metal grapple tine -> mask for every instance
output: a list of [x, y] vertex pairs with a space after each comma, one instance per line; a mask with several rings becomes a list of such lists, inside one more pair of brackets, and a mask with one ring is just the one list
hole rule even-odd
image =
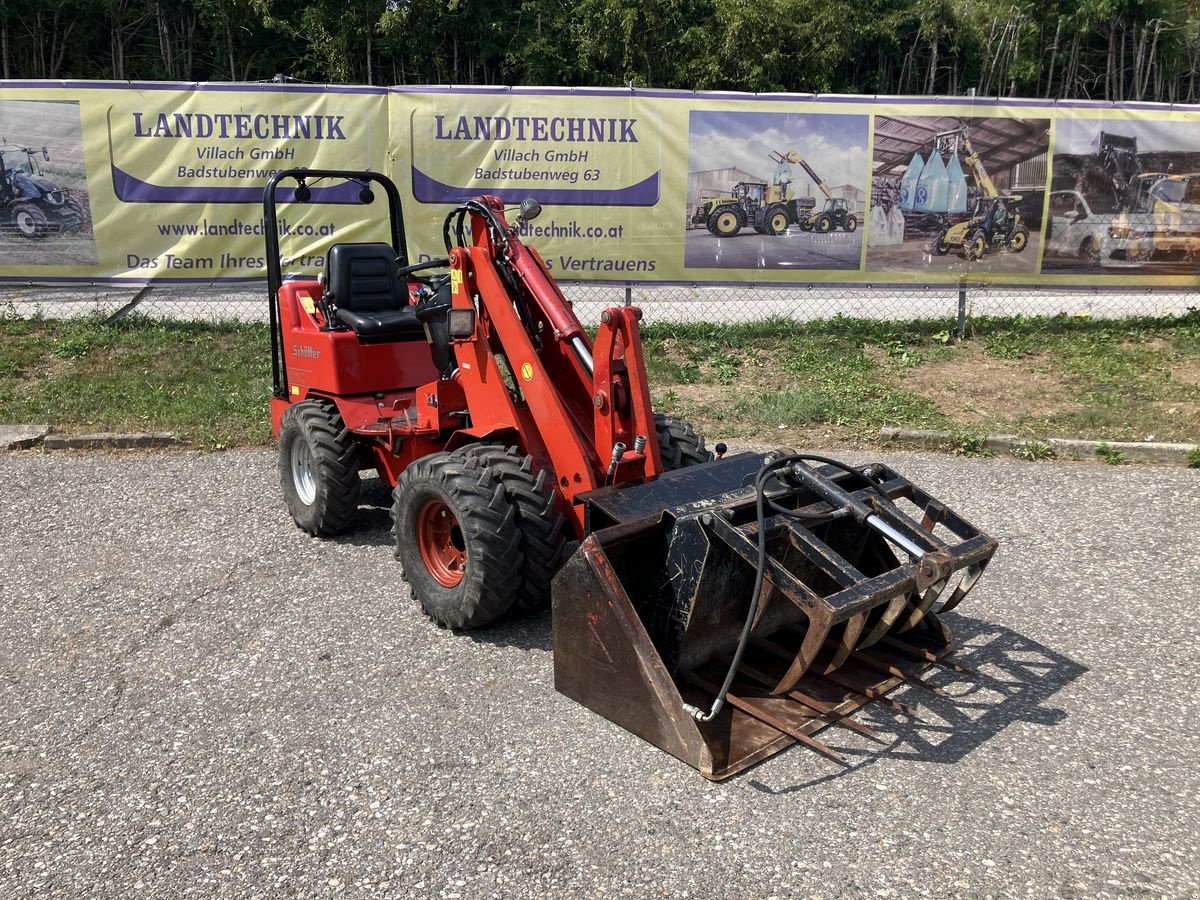
[[890, 697], [882, 691], [870, 686], [859, 686], [835, 672], [819, 676], [845, 689], [852, 691], [870, 699], [884, 703], [899, 712], [911, 718], [921, 720], [916, 709]]
[[849, 656], [856, 648], [858, 639], [862, 632], [867, 620], [868, 612], [863, 612], [855, 615], [846, 621], [841, 639], [832, 659], [826, 667], [826, 671], [833, 671], [840, 667]]
[[880, 640], [890, 630], [901, 613], [910, 603], [908, 596], [902, 594], [892, 599], [880, 619], [866, 636], [860, 640], [858, 646], [860, 650], [871, 646]]
[[833, 627], [831, 623], [817, 618], [810, 618], [807, 629], [801, 644], [784, 675], [772, 691], [773, 694], [781, 694], [791, 691], [812, 665], [825, 643]]
[[947, 612], [954, 609], [974, 586], [986, 566], [986, 562], [968, 568], [967, 572], [953, 593], [938, 610], [938, 614]]
[[920, 596], [920, 601], [914, 607], [907, 620], [896, 629], [897, 634], [904, 633], [919, 624], [936, 601], [949, 582], [949, 577], [926, 589]]

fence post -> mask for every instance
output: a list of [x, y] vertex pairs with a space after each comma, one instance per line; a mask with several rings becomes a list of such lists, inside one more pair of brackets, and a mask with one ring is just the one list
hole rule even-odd
[[957, 329], [959, 340], [965, 340], [966, 324], [967, 296], [967, 290], [964, 285], [960, 285], [959, 289], [957, 321]]
[[624, 305], [627, 307], [632, 305], [632, 290], [631, 285], [627, 283], [625, 287], [625, 294]]

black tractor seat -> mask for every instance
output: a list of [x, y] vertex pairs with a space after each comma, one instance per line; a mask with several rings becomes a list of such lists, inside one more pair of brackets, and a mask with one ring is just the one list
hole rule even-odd
[[370, 243], [345, 243], [333, 245], [328, 254], [326, 299], [335, 307], [337, 320], [352, 329], [363, 342], [380, 342], [425, 339], [424, 325], [418, 321], [414, 308], [408, 302], [407, 286], [399, 281], [394, 249], [385, 242]]

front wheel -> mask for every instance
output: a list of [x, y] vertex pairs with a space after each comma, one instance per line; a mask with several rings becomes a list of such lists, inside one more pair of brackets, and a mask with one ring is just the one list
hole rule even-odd
[[664, 471], [671, 471], [711, 461], [713, 457], [712, 453], [706, 449], [704, 438], [695, 431], [693, 426], [687, 421], [663, 414], [655, 414], [654, 418], [657, 440]]
[[815, 226], [816, 231], [820, 233], [826, 233], [830, 231], [832, 227], [832, 220], [830, 216], [822, 214], [817, 220]]
[[515, 508], [506, 495], [504, 486], [474, 461], [460, 452], [431, 454], [415, 461], [402, 473], [394, 493], [393, 514], [396, 555], [403, 565], [403, 577], [425, 613], [441, 627], [467, 629], [485, 626], [505, 616], [517, 600], [523, 562]]
[[709, 221], [709, 230], [719, 237], [733, 237], [740, 231], [741, 223], [736, 212], [728, 207], [715, 212]]
[[1029, 230], [1024, 226], [1018, 226], [1014, 230], [1008, 242], [1008, 249], [1013, 252], [1021, 252], [1027, 247], [1029, 240]]
[[474, 460], [498, 483], [502, 485], [509, 503], [514, 507], [521, 553], [524, 559], [515, 607], [518, 612], [528, 612], [547, 607], [550, 602], [552, 580], [565, 559], [567, 528], [564, 517], [558, 508], [553, 477], [538, 469], [532, 457], [520, 454], [516, 447], [493, 444], [475, 444], [460, 448], [459, 453]]
[[43, 238], [48, 234], [50, 229], [48, 219], [43, 211], [33, 203], [17, 203], [12, 210], [12, 221], [17, 231], [22, 237], [33, 240]]
[[846, 218], [845, 227], [846, 232], [853, 232], [857, 229], [858, 223], [856, 216], [851, 215]]
[[968, 261], [977, 261], [983, 258], [987, 249], [987, 238], [982, 229], [978, 229], [969, 235], [964, 246], [964, 255]]
[[947, 240], [948, 229], [942, 229], [934, 240], [933, 246], [934, 252], [938, 255], [946, 255], [949, 251], [951, 246]]
[[279, 437], [278, 469], [285, 502], [297, 526], [312, 536], [327, 537], [344, 532], [352, 525], [357, 514], [361, 483], [359, 472], [360, 450], [333, 403], [305, 400], [290, 406], [283, 415]]

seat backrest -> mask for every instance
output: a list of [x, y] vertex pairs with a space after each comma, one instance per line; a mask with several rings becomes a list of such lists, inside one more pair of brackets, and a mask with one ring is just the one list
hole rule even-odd
[[360, 312], [368, 312], [399, 309], [407, 305], [407, 292], [398, 280], [394, 249], [385, 242], [369, 243], [341, 243], [333, 245], [329, 250], [327, 264], [328, 292], [334, 304], [339, 308]]

